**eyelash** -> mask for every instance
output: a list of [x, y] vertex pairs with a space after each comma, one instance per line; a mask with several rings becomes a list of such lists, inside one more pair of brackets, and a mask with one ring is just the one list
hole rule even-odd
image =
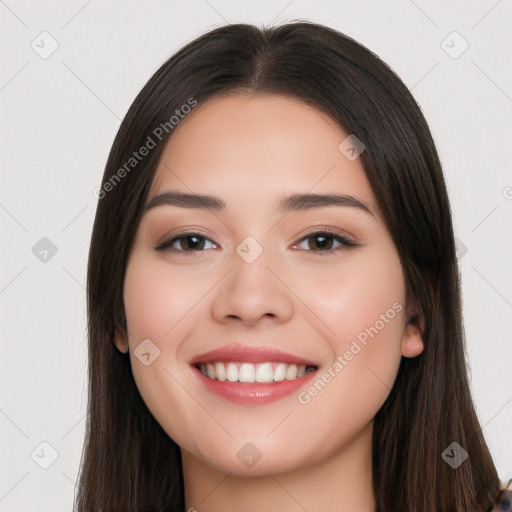
[[[312, 232], [301, 238], [295, 245], [297, 245], [310, 238], [320, 235], [328, 235], [343, 246], [336, 249], [320, 250], [307, 250], [307, 252], [312, 252], [318, 255], [324, 255], [330, 253], [337, 253], [344, 248], [349, 248], [356, 247], [358, 244], [335, 231], [330, 229], [322, 229], [324, 230]], [[178, 253], [183, 253], [187, 256], [191, 256], [205, 251], [205, 249], [188, 250], [178, 249], [170, 247], [177, 241], [184, 239], [188, 236], [195, 236], [199, 238], [208, 240], [215, 245], [213, 241], [200, 233], [193, 231], [188, 232], [183, 232], [175, 234], [172, 234], [155, 248], [156, 251], [161, 252], [168, 250]]]

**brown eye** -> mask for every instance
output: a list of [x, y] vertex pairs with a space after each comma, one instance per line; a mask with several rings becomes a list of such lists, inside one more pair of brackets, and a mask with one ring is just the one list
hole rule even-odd
[[332, 248], [333, 242], [333, 236], [324, 234], [315, 234], [315, 235], [308, 237], [309, 243], [309, 248], [313, 249], [324, 250], [328, 250]]
[[205, 237], [197, 233], [184, 233], [171, 238], [163, 242], [155, 248], [158, 251], [162, 251], [169, 249], [178, 252], [197, 252], [205, 250], [205, 245], [209, 243], [214, 246], [206, 248], [216, 248], [215, 244]]
[[[299, 243], [300, 244], [306, 243], [305, 249], [314, 252], [337, 252], [342, 247], [355, 247], [357, 244], [339, 234], [322, 231], [324, 232], [318, 232], [312, 233], [303, 238]], [[338, 247], [333, 248], [333, 244], [337, 243]]]

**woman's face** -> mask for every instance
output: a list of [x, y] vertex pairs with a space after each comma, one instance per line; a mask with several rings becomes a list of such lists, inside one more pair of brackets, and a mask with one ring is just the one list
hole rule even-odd
[[[128, 339], [115, 336], [118, 349], [129, 350], [133, 374], [141, 396], [160, 425], [181, 448], [184, 460], [196, 460], [222, 471], [237, 474], [274, 474], [322, 461], [333, 456], [368, 448], [373, 418], [391, 391], [402, 355], [413, 358], [423, 350], [418, 333], [412, 324], [405, 327], [406, 311], [404, 277], [396, 249], [382, 221], [358, 154], [362, 148], [327, 116], [301, 102], [280, 95], [239, 95], [206, 101], [180, 121], [162, 155], [147, 203], [161, 194], [176, 193], [154, 201], [141, 220], [126, 271], [124, 294]], [[205, 202], [176, 194], [216, 196], [216, 200]], [[285, 200], [290, 196], [305, 194], [303, 198]]]

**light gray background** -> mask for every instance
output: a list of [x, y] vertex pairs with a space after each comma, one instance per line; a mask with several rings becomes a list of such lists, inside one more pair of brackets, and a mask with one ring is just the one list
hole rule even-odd
[[[76, 0], [56, 2], [0, 0], [2, 45], [0, 74], [1, 154], [0, 224], [2, 229], [0, 287], [2, 326], [0, 420], [1, 440], [0, 511], [71, 511], [83, 440], [86, 397], [86, 355], [85, 284], [87, 253], [97, 200], [92, 190], [99, 185], [110, 146], [125, 112], [150, 75], [178, 48], [207, 30], [229, 22], [265, 23], [307, 19], [327, 24], [352, 36], [379, 55], [401, 76], [423, 109], [439, 151], [449, 189], [456, 232], [461, 241], [460, 264], [463, 281], [464, 309], [474, 396], [481, 423], [502, 480], [512, 476], [512, 393], [511, 384], [512, 336], [512, 275], [510, 268], [512, 249], [512, 179], [510, 154], [512, 127], [512, 74], [510, 65], [512, 0], [452, 1], [401, 0], [387, 1], [258, 1], [198, 0], [170, 2]], [[31, 250], [42, 237], [49, 237], [59, 252], [42, 263]], [[40, 54], [51, 49], [52, 38], [59, 43], [56, 52], [44, 59]], [[53, 449], [59, 456], [46, 470], [40, 466], [52, 462]]]

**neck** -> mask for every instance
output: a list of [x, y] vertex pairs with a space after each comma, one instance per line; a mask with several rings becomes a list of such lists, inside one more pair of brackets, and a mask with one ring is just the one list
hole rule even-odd
[[375, 512], [375, 506], [372, 473], [372, 422], [348, 445], [345, 445], [329, 457], [314, 465], [308, 465], [285, 472], [273, 473], [269, 469], [266, 476], [252, 477], [226, 473], [212, 467], [183, 449], [182, 456], [186, 511], [195, 512], [227, 512], [232, 511], [257, 512], [301, 512], [305, 511], [340, 512]]

